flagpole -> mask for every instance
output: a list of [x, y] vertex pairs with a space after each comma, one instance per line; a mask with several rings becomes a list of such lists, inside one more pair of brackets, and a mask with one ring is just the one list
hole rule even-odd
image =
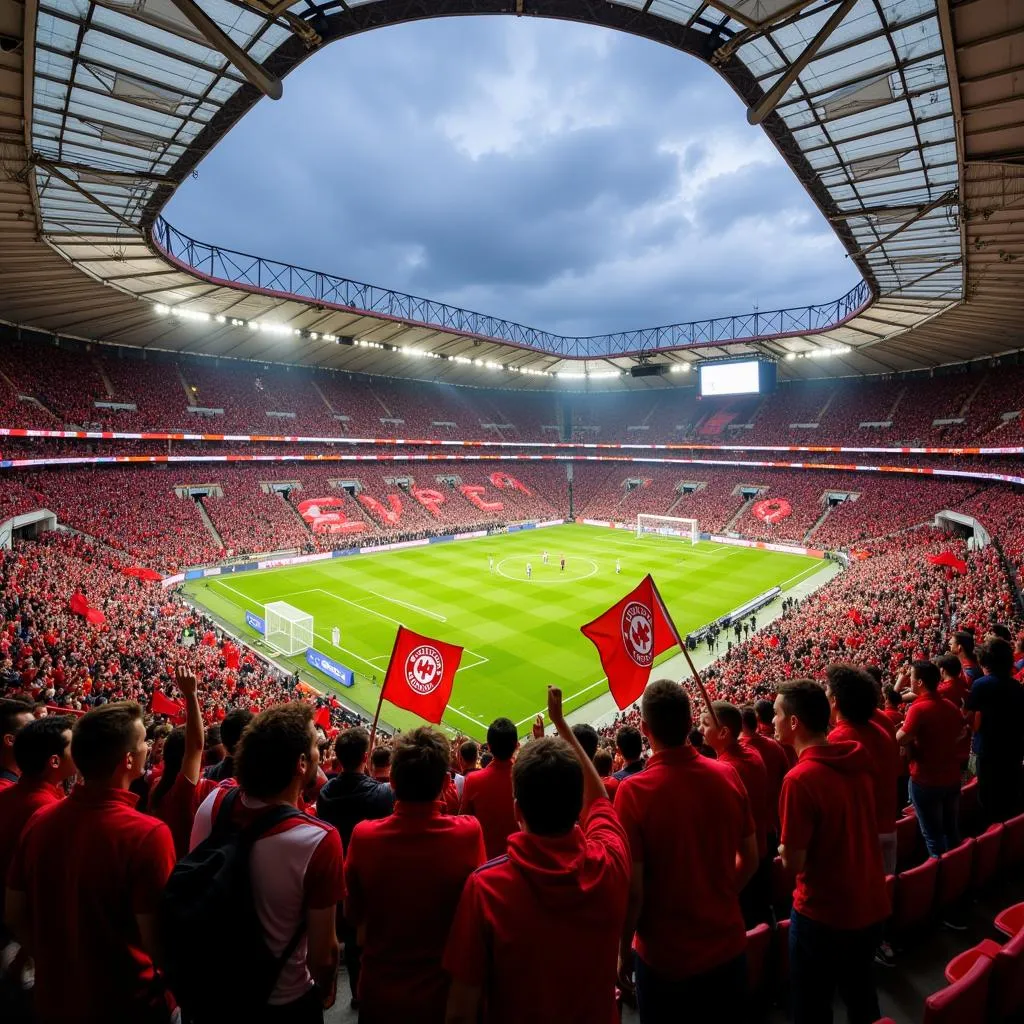
[[651, 583], [653, 592], [668, 623], [675, 639], [687, 662], [692, 675], [698, 686], [703, 699], [716, 728], [720, 728], [720, 722], [707, 691], [705, 685], [690, 656], [688, 649], [675, 624], [652, 576]]
[[398, 645], [402, 630], [401, 624], [396, 635], [389, 661], [388, 669], [385, 673], [385, 677], [381, 684], [381, 690], [371, 728], [369, 740], [369, 750], [371, 754], [374, 747], [375, 736], [382, 707], [386, 685], [388, 672], [396, 650]]

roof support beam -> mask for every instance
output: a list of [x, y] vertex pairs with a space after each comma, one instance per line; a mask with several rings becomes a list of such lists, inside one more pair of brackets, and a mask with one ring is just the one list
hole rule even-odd
[[235, 43], [193, 0], [173, 0], [174, 6], [187, 18], [213, 49], [217, 50], [245, 77], [248, 82], [269, 98], [276, 100], [283, 96], [283, 87], [279, 78], [268, 73], [244, 50]]
[[[779, 102], [825, 42], [856, 4], [858, 0], [842, 0], [827, 21], [803, 51], [791, 64], [783, 76], [754, 107], [750, 108], [747, 113], [748, 124], [760, 125], [768, 115], [772, 113]], [[183, 0], [175, 0], [176, 4]]]

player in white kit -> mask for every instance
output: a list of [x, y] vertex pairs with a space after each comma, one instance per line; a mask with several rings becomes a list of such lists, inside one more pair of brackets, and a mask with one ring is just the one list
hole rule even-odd
[[529, 580], [532, 576], [532, 565], [528, 562], [526, 565], [526, 576]]

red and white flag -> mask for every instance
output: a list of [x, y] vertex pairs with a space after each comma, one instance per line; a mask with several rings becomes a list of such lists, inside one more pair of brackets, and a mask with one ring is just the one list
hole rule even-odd
[[412, 712], [429, 722], [439, 724], [450, 698], [455, 675], [458, 669], [464, 648], [433, 639], [400, 626], [397, 635], [383, 686], [382, 697], [396, 706]]
[[610, 691], [618, 707], [623, 709], [639, 698], [648, 682], [655, 657], [677, 644], [676, 634], [652, 578], [649, 574], [637, 587], [606, 612], [581, 628], [581, 632], [596, 646], [608, 680]]

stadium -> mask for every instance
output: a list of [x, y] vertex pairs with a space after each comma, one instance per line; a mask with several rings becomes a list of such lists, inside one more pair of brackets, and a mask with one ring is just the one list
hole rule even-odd
[[[0, 1008], [8, 1021], [202, 1021], [237, 1012], [258, 1021], [533, 1021], [830, 1020], [833, 1001], [862, 1022], [1016, 1020], [1024, 1011], [1024, 384], [1024, 6], [1012, 0], [439, 0], [435, 3], [231, 0], [0, 0], [0, 866], [7, 877]], [[604, 333], [555, 331], [221, 244], [171, 223], [179, 200], [215, 210], [195, 179], [274, 101], [296, 120], [300, 75], [402, 25], [485, 14], [568, 22], [634, 37], [717, 74], [857, 280], [842, 297]], [[183, 878], [199, 853], [251, 833], [251, 898], [239, 913], [261, 938], [223, 961], [265, 984], [230, 1005], [173, 941], [206, 919]], [[565, 904], [504, 874], [506, 861], [565, 871]], [[534, 897], [563, 969], [515, 936]], [[81, 904], [55, 935], [58, 877]], [[281, 218], [318, 217], [281, 186]], [[125, 852], [145, 831], [152, 854], [143, 871]], [[133, 809], [114, 812], [96, 793], [130, 790]], [[439, 798], [436, 837], [411, 823]], [[112, 865], [110, 889], [91, 882], [97, 864]], [[286, 807], [271, 825], [252, 808]], [[860, 767], [823, 766], [844, 753]]]

